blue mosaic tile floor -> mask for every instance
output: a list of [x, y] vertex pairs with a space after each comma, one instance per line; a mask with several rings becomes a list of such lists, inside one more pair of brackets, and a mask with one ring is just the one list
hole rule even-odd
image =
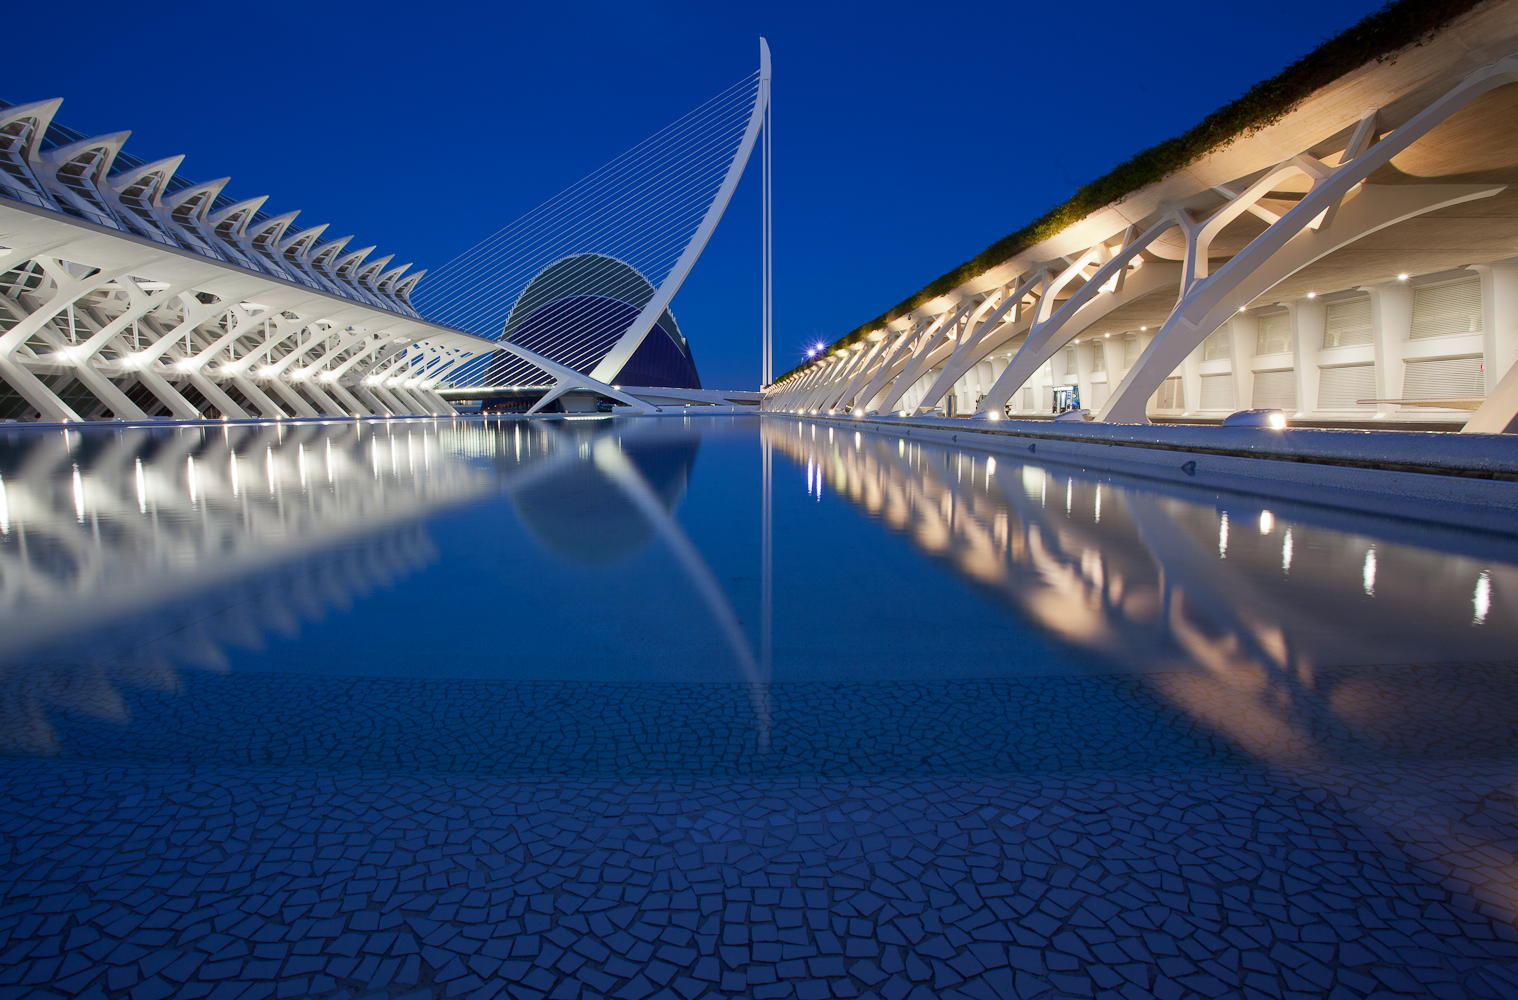
[[[1356, 717], [1345, 692], [1416, 691], [1471, 720], [1462, 732], [1418, 718], [1388, 718], [1383, 736], [1330, 730], [1273, 746], [1275, 767], [1253, 763], [1124, 676], [927, 685], [773, 685], [764, 703], [739, 685], [640, 687], [248, 676], [192, 679], [177, 694], [132, 693], [128, 731], [73, 717], [55, 733], [69, 758], [10, 758], [0, 771], [0, 997], [258, 1000], [263, 997], [686, 1000], [724, 997], [1008, 999], [1012, 997], [1518, 997], [1518, 844], [1505, 666], [1380, 670], [1375, 686], [1322, 683], [1342, 717]], [[661, 702], [669, 730], [707, 716], [701, 737], [671, 742], [646, 720], [645, 697]], [[302, 709], [342, 703], [329, 735]], [[757, 745], [755, 705], [769, 705], [768, 748]], [[281, 716], [290, 739], [257, 765]], [[422, 717], [457, 721], [417, 736]], [[65, 670], [50, 682], [67, 690], [84, 684]], [[525, 773], [557, 761], [557, 776]]]
[[[1008, 780], [503, 781], [451, 776], [31, 764], [8, 767], [2, 784], [6, 906], [0, 912], [0, 995], [162, 998], [357, 997], [684, 998], [708, 996], [909, 998], [1512, 996], [1518, 989], [1518, 947], [1506, 898], [1482, 901], [1481, 871], [1512, 863], [1483, 841], [1484, 823], [1512, 820], [1510, 795], [1497, 806], [1482, 789], [1511, 788], [1511, 771], [1426, 766], [1399, 773], [1322, 767], [1275, 774], [1248, 767]], [[1400, 823], [1368, 818], [1387, 794], [1405, 797], [1413, 784], [1419, 802]], [[1472, 844], [1465, 872], [1443, 860], [1460, 839]]]

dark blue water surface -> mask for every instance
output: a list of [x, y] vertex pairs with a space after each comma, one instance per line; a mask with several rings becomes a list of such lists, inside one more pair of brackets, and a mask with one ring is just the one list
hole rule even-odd
[[1518, 995], [1518, 683], [1518, 533], [1491, 532], [1169, 485], [788, 418], [582, 418], [548, 420], [355, 422], [0, 433], [0, 996], [215, 997], [845, 997]]

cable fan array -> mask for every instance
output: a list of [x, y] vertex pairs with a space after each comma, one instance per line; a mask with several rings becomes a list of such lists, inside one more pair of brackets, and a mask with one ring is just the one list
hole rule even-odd
[[[715, 224], [712, 208], [718, 216], [731, 192], [730, 173], [751, 148], [762, 75], [757, 71], [438, 269], [415, 295], [417, 307], [434, 322], [522, 346], [587, 375], [623, 337], [641, 311], [662, 292], [666, 304]], [[541, 385], [550, 377], [524, 359], [498, 352], [471, 361], [450, 378], [456, 386], [494, 384], [506, 371], [514, 381], [525, 376]], [[682, 350], [685, 343], [667, 310], [661, 309], [647, 327], [661, 327]], [[556, 301], [569, 304], [553, 310], [544, 307]]]

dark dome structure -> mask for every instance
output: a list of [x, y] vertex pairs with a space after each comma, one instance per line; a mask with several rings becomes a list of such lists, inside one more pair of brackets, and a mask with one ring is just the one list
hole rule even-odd
[[[586, 565], [610, 565], [629, 559], [654, 539], [658, 529], [614, 481], [589, 458], [571, 463], [545, 477], [532, 479], [527, 485], [509, 490], [510, 499], [528, 532], [547, 549], [569, 561]], [[617, 446], [667, 511], [672, 513], [686, 492], [700, 442], [699, 434], [661, 433], [630, 438]], [[568, 448], [593, 447], [599, 428], [570, 425], [563, 430]]]
[[[588, 375], [622, 336], [655, 293], [655, 287], [633, 267], [611, 256], [588, 253], [564, 257], [547, 266], [523, 289], [506, 320], [503, 339]], [[702, 388], [688, 344], [668, 308], [664, 310], [646, 337], [610, 383], [624, 385], [697, 389]], [[488, 385], [544, 385], [551, 379], [528, 361], [502, 352], [492, 362], [481, 382]]]

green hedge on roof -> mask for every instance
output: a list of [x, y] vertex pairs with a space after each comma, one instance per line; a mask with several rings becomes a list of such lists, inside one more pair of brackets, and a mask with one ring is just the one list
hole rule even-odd
[[[1379, 61], [1410, 45], [1420, 45], [1459, 16], [1489, 0], [1394, 0], [1331, 38], [1275, 76], [1252, 87], [1244, 95], [1212, 113], [1187, 132], [1137, 153], [1103, 176], [1079, 188], [1072, 197], [1020, 229], [1000, 239], [974, 257], [941, 276], [879, 316], [853, 330], [830, 345], [828, 352], [849, 346], [876, 329], [997, 266], [1025, 250], [1052, 237], [1093, 212], [1194, 163], [1216, 149], [1278, 122], [1311, 94], [1372, 60]], [[775, 380], [781, 381], [805, 369], [811, 362], [804, 362]]]

